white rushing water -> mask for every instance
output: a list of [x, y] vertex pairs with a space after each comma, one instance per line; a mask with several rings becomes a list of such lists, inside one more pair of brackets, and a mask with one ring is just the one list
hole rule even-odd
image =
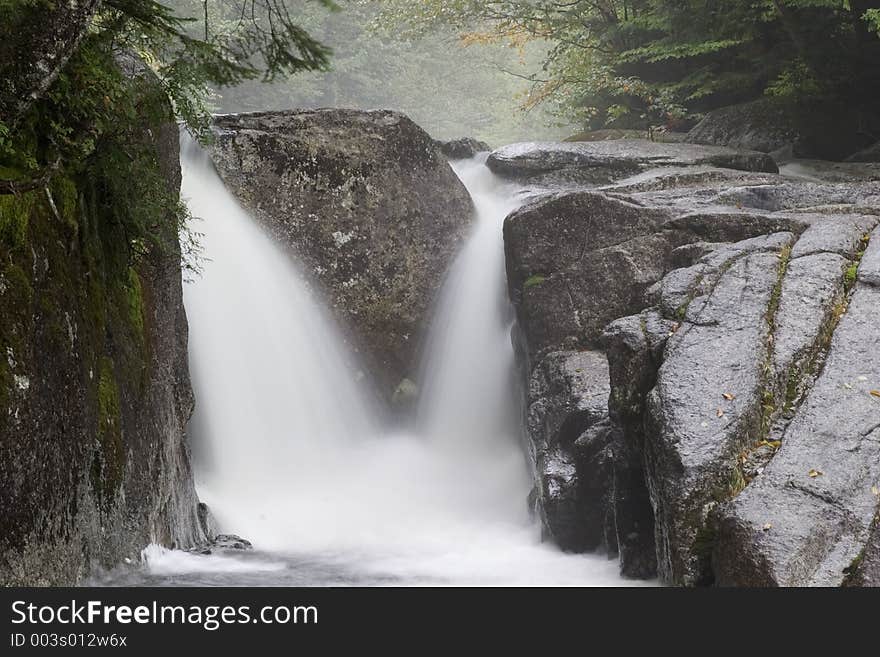
[[438, 303], [422, 371], [423, 389], [415, 428], [395, 435], [384, 426], [350, 354], [344, 352], [340, 334], [290, 257], [271, 241], [222, 185], [206, 157], [193, 145], [184, 145], [183, 195], [198, 222], [208, 260], [200, 277], [185, 286], [185, 302], [190, 325], [191, 367], [197, 406], [192, 428], [199, 494], [212, 509], [222, 529], [247, 537], [256, 545], [253, 553], [198, 557], [152, 547], [145, 553], [151, 583], [284, 584], [396, 583], [618, 585], [617, 564], [600, 555], [566, 555], [539, 540], [539, 530], [525, 508], [530, 483], [519, 435], [510, 330], [512, 314], [506, 295], [501, 227], [505, 215], [517, 206], [517, 189], [498, 181], [478, 158], [454, 165], [473, 197], [478, 212], [471, 235], [449, 273]]

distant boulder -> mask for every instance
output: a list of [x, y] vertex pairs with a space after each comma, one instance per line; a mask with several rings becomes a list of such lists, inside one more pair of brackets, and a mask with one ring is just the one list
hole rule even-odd
[[[732, 147], [775, 154], [780, 159], [802, 158], [841, 161], [872, 144], [869, 133], [876, 133], [880, 127], [876, 118], [864, 115], [858, 109], [832, 104], [811, 107], [808, 113], [768, 99], [762, 100], [721, 108], [708, 113], [687, 135], [687, 141], [691, 143]], [[852, 161], [873, 161], [861, 159]]]
[[469, 159], [482, 152], [487, 152], [492, 150], [490, 146], [484, 142], [468, 137], [447, 141], [438, 141], [437, 144], [443, 154], [451, 159]]
[[880, 140], [872, 145], [850, 156], [845, 160], [848, 162], [868, 162], [872, 163], [876, 162], [880, 162]]
[[766, 153], [776, 152], [791, 147], [801, 136], [786, 111], [778, 104], [763, 100], [721, 108], [708, 113], [688, 134], [687, 141], [691, 143], [723, 146], [753, 150]]

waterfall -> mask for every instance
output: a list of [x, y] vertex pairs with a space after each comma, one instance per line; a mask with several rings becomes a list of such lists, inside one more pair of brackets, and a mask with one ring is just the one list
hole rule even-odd
[[[198, 146], [184, 144], [182, 194], [196, 218], [207, 258], [202, 274], [184, 288], [190, 326], [190, 357], [197, 408], [191, 427], [199, 494], [212, 508], [222, 528], [248, 537], [261, 552], [290, 565], [280, 574], [270, 567], [271, 582], [326, 583], [329, 564], [350, 574], [343, 581], [372, 582], [496, 584], [618, 584], [616, 564], [600, 556], [566, 555], [540, 541], [538, 527], [525, 509], [531, 485], [520, 440], [509, 331], [513, 317], [506, 293], [501, 229], [504, 217], [517, 205], [516, 189], [497, 180], [478, 158], [453, 165], [474, 198], [477, 214], [471, 235], [450, 270], [439, 297], [422, 369], [422, 394], [414, 427], [394, 432], [370, 402], [369, 385], [306, 276], [283, 249], [273, 242], [229, 193]], [[266, 580], [241, 578], [239, 563], [223, 583]], [[167, 562], [156, 572], [175, 570]]]
[[359, 373], [354, 356], [343, 352], [341, 336], [292, 260], [261, 229], [222, 185], [208, 157], [199, 146], [187, 138], [182, 145], [183, 175], [182, 193], [194, 217], [203, 218], [197, 226], [207, 259], [198, 278], [184, 287], [184, 300], [190, 322], [190, 366], [198, 404], [192, 421], [201, 495], [215, 509], [221, 523], [271, 542], [287, 514], [285, 495], [291, 491], [291, 481], [319, 492], [335, 464], [332, 457], [376, 433], [375, 414], [357, 380]]

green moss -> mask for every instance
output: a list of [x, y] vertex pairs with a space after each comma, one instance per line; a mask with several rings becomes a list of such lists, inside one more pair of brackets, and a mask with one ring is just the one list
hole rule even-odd
[[855, 283], [858, 271], [859, 265], [858, 261], [853, 261], [846, 271], [844, 279], [846, 287], [851, 287]]
[[58, 176], [53, 181], [51, 188], [53, 198], [60, 216], [67, 225], [73, 227], [77, 226], [78, 190], [76, 184], [71, 178], [64, 176]]
[[92, 470], [92, 483], [99, 500], [106, 505], [112, 501], [118, 488], [121, 484], [124, 471], [124, 453], [121, 430], [121, 412], [119, 391], [115, 377], [113, 361], [107, 357], [103, 357], [100, 362], [97, 387], [98, 421], [96, 447]]
[[27, 233], [30, 216], [35, 204], [36, 192], [29, 192], [22, 194], [8, 194], [0, 195], [0, 245], [11, 251], [23, 247], [27, 242]]
[[4, 302], [4, 312], [10, 312], [16, 307], [29, 306], [33, 297], [33, 290], [30, 279], [24, 269], [16, 264], [9, 264], [2, 271], [2, 275], [5, 291], [3, 296]]
[[853, 287], [856, 281], [860, 264], [868, 245], [870, 237], [870, 234], [866, 234], [861, 237], [860, 245], [852, 261], [846, 271], [844, 277], [844, 284], [847, 292]]
[[713, 550], [716, 539], [717, 533], [713, 524], [708, 521], [700, 527], [695, 537], [692, 547], [693, 554], [702, 560], [709, 559]]
[[790, 263], [792, 249], [791, 245], [787, 245], [779, 252], [779, 263], [777, 271], [777, 277], [770, 298], [765, 316], [768, 334], [768, 340], [766, 352], [762, 366], [761, 406], [760, 413], [759, 429], [760, 435], [754, 444], [757, 444], [766, 439], [772, 426], [778, 407], [778, 401], [777, 397], [779, 385], [777, 381], [773, 364], [773, 355], [772, 340], [776, 330], [776, 317], [781, 301], [782, 290], [785, 277]]
[[22, 180], [25, 176], [24, 174], [19, 168], [0, 164], [0, 179], [9, 180]]
[[786, 381], [784, 408], [786, 412], [792, 411], [800, 394], [800, 390], [803, 379], [803, 374], [800, 368], [795, 365], [790, 371]]
[[745, 489], [749, 482], [744, 473], [742, 466], [748, 452], [744, 452], [737, 455], [735, 464], [729, 474], [727, 481], [719, 483], [711, 492], [711, 496], [714, 501], [720, 503], [730, 501]]
[[129, 320], [140, 342], [143, 343], [145, 338], [144, 333], [144, 309], [142, 285], [140, 278], [136, 270], [131, 266], [128, 271], [128, 283], [125, 287]]
[[538, 274], [534, 274], [527, 278], [523, 284], [523, 288], [526, 289], [542, 284], [546, 281], [546, 277]]
[[772, 333], [775, 328], [775, 318], [781, 301], [781, 297], [784, 278], [787, 272], [791, 257], [792, 247], [787, 245], [780, 251], [779, 258], [780, 260], [778, 268], [777, 280], [772, 292], [766, 315], [767, 321]]

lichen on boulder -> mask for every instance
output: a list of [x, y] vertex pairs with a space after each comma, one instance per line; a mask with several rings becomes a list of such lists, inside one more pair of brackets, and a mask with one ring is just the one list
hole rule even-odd
[[215, 121], [216, 143], [211, 154], [223, 180], [268, 231], [291, 251], [307, 275], [328, 298], [330, 306], [346, 328], [348, 337], [377, 383], [382, 397], [388, 401], [406, 378], [419, 385], [417, 357], [429, 321], [431, 308], [450, 262], [461, 246], [471, 219], [472, 207], [469, 195], [434, 142], [420, 127], [398, 112], [327, 109], [217, 116]]

